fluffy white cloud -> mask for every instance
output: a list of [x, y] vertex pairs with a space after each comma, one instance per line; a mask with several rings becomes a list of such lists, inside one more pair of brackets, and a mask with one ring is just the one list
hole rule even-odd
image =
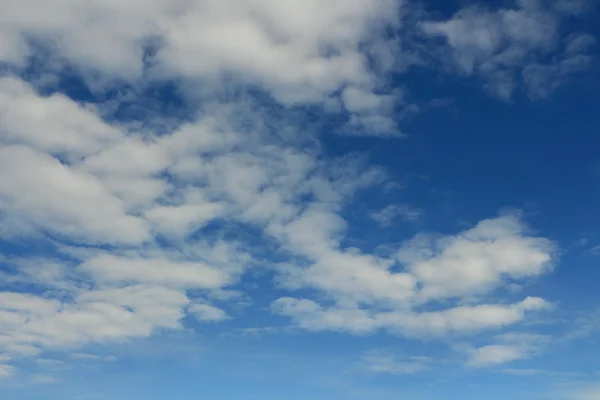
[[[296, 118], [265, 108], [250, 95], [230, 96], [242, 85], [260, 88], [291, 113], [298, 104], [323, 105], [324, 112], [347, 112], [351, 128], [366, 133], [397, 134], [395, 113], [407, 105], [402, 90], [390, 91], [382, 84], [402, 52], [402, 40], [377, 34], [391, 24], [400, 28], [402, 2], [389, 0], [280, 1], [138, 0], [122, 2], [63, 0], [49, 4], [32, 0], [9, 1], [0, 17], [0, 60], [16, 68], [33, 52], [52, 74], [65, 65], [75, 68], [97, 92], [116, 81], [136, 87], [163, 79], [181, 79], [185, 100], [202, 102], [183, 124], [174, 123], [160, 133], [143, 124], [107, 123], [109, 104], [81, 104], [61, 94], [42, 95], [34, 86], [15, 76], [0, 79], [0, 222], [3, 236], [47, 244], [48, 254], [4, 257], [0, 295], [0, 346], [7, 355], [0, 357], [0, 375], [11, 373], [11, 357], [36, 356], [48, 349], [75, 349], [85, 345], [147, 336], [160, 329], [180, 329], [186, 315], [213, 322], [230, 318], [226, 310], [210, 304], [205, 297], [228, 302], [239, 294], [231, 288], [252, 264], [272, 265], [277, 258], [276, 281], [286, 289], [307, 288], [318, 292], [320, 300], [283, 297], [271, 304], [272, 312], [292, 318], [301, 328], [369, 333], [382, 329], [413, 337], [463, 334], [509, 326], [550, 305], [536, 296], [509, 305], [484, 298], [507, 281], [539, 277], [552, 266], [554, 247], [547, 239], [530, 235], [518, 217], [508, 216], [483, 221], [475, 227], [452, 237], [420, 236], [403, 246], [391, 257], [378, 256], [347, 246], [349, 227], [342, 213], [357, 192], [385, 182], [386, 173], [353, 156], [324, 160], [313, 132], [300, 132]], [[489, 65], [507, 40], [540, 52], [553, 47], [555, 15], [523, 4], [518, 10], [495, 13], [466, 10], [449, 22], [424, 24], [427, 34], [447, 36], [461, 67], [468, 73], [502, 70]], [[565, 70], [593, 44], [593, 37], [578, 34], [564, 43]], [[415, 372], [423, 360], [370, 359], [373, 368], [392, 373]], [[383, 225], [394, 218], [415, 219], [421, 211], [395, 204], [372, 216]], [[520, 63], [519, 46], [491, 64]], [[526, 80], [532, 88], [542, 73], [534, 70]], [[29, 38], [50, 53], [37, 53]], [[475, 296], [470, 305], [457, 305], [462, 299]]]
[[71, 348], [95, 342], [103, 342], [109, 340], [120, 340], [130, 337], [148, 336], [157, 328], [179, 328], [184, 308], [190, 303], [184, 292], [157, 286], [132, 285], [125, 288], [92, 290], [81, 293], [71, 301], [62, 302], [56, 299], [48, 299], [31, 294], [10, 293], [6, 292], [1, 293], [0, 306], [3, 316], [1, 326], [0, 342], [7, 353], [21, 355], [30, 355], [38, 353], [48, 347]]
[[121, 200], [112, 194], [100, 180], [93, 176], [65, 165], [55, 158], [22, 145], [7, 145], [0, 148], [0, 179], [3, 183], [0, 189], [0, 202], [3, 210], [15, 218], [19, 217], [22, 221], [34, 224], [55, 234], [78, 238], [80, 242], [95, 242], [133, 244], [140, 243], [149, 239], [148, 222], [140, 218], [126, 213], [125, 206]]
[[[514, 305], [486, 304], [448, 308], [436, 303], [449, 298], [460, 299], [475, 295], [487, 295], [504, 283], [505, 279], [520, 280], [544, 274], [552, 265], [554, 245], [547, 239], [525, 235], [526, 227], [517, 216], [508, 215], [480, 222], [477, 226], [455, 236], [441, 237], [418, 236], [401, 247], [394, 259], [377, 258], [354, 249], [340, 250], [340, 238], [344, 228], [342, 221], [333, 219], [334, 224], [322, 217], [302, 220], [304, 225], [289, 224], [288, 229], [292, 231], [287, 237], [298, 254], [314, 261], [304, 269], [282, 267], [282, 283], [289, 287], [312, 287], [320, 290], [336, 304], [328, 308], [307, 299], [282, 298], [273, 303], [272, 309], [276, 313], [291, 317], [302, 327], [313, 330], [333, 329], [362, 333], [384, 328], [411, 336], [468, 332], [491, 328], [498, 328], [521, 321], [529, 311], [543, 310], [549, 306], [542, 298], [528, 298]], [[418, 312], [418, 306], [435, 305], [439, 311]], [[319, 235], [305, 233], [313, 231]]]
[[46, 97], [42, 97], [29, 85], [23, 81], [14, 77], [2, 77], [0, 81], [0, 123], [2, 127], [0, 134], [0, 140], [6, 144], [23, 144], [28, 145], [35, 149], [45, 151], [51, 154], [70, 158], [81, 157], [92, 154], [122, 139], [123, 135], [120, 130], [107, 124], [96, 114], [91, 110], [76, 103], [64, 95], [56, 94]]
[[201, 303], [196, 303], [191, 305], [188, 309], [189, 312], [201, 321], [210, 322], [222, 321], [231, 318], [223, 310], [209, 304]]
[[155, 258], [151, 259], [127, 257], [120, 257], [108, 254], [103, 254], [86, 260], [78, 267], [93, 276], [97, 282], [103, 282], [115, 284], [137, 282], [185, 288], [199, 288], [208, 289], [220, 288], [228, 283], [229, 277], [224, 271], [214, 268], [200, 262], [189, 262]]
[[[207, 0], [161, 0], [108, 3], [101, 1], [62, 0], [49, 6], [36, 0], [10, 1], [0, 19], [0, 61], [23, 63], [30, 52], [29, 39], [49, 49], [55, 59], [49, 61], [60, 66], [65, 62], [78, 68], [89, 76], [101, 76], [103, 81], [120, 80], [135, 81], [143, 77], [186, 77], [220, 91], [222, 74], [227, 74], [243, 84], [259, 85], [283, 103], [323, 102], [348, 84], [360, 87], [366, 97], [375, 97], [374, 91], [381, 77], [376, 75], [391, 67], [390, 62], [377, 62], [375, 72], [368, 61], [398, 56], [395, 42], [375, 33], [387, 26], [400, 24], [402, 0], [337, 0], [324, 3], [317, 0], [292, 0], [283, 4], [276, 0], [229, 0], [218, 2]], [[388, 134], [394, 127], [388, 107], [379, 107], [370, 102], [367, 116], [388, 122], [373, 129], [365, 122], [358, 127], [361, 131]], [[341, 97], [354, 112], [358, 104], [367, 104], [358, 95]], [[377, 50], [368, 56], [361, 48], [367, 41]]]
[[436, 311], [419, 312], [409, 311], [380, 311], [362, 308], [337, 306], [328, 308], [324, 308], [310, 300], [300, 300], [292, 298], [280, 298], [272, 304], [272, 311], [278, 314], [294, 318], [295, 322], [302, 328], [314, 331], [329, 330], [346, 331], [358, 334], [370, 333], [380, 329], [385, 329], [411, 337], [442, 336], [452, 334], [462, 334], [501, 328], [521, 321], [525, 318], [527, 313], [547, 309], [550, 305], [541, 298], [528, 297], [521, 302], [511, 305], [484, 304], [473, 306], [462, 306]]
[[447, 237], [435, 238], [420, 236], [399, 250], [398, 259], [422, 284], [421, 295], [426, 298], [458, 297], [488, 292], [503, 283], [505, 279], [521, 279], [540, 275], [552, 267], [554, 245], [546, 239], [526, 235], [526, 226], [515, 216], [508, 215], [495, 219], [482, 221], [474, 227], [455, 237]]

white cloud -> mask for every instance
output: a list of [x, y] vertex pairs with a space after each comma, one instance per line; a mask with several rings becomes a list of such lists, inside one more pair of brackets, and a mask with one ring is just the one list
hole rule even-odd
[[[567, 44], [565, 56], [546, 65], [541, 61], [556, 51], [561, 33], [561, 26], [566, 16], [579, 13], [578, 9], [583, 2], [575, 1], [549, 2], [555, 7], [546, 7], [543, 1], [515, 1], [515, 6], [510, 8], [502, 8], [492, 11], [483, 7], [470, 6], [460, 11], [447, 21], [427, 21], [422, 24], [423, 31], [426, 35], [444, 37], [449, 45], [446, 49], [456, 68], [462, 74], [479, 76], [484, 82], [484, 89], [496, 96], [508, 101], [519, 84], [519, 75], [521, 75], [528, 95], [533, 98], [546, 97], [559, 87], [570, 76], [587, 68], [589, 63], [589, 56], [582, 53], [586, 51], [592, 37], [586, 34], [588, 44], [578, 48], [579, 57], [574, 57], [573, 52], [576, 46]], [[550, 89], [542, 90], [546, 84]]]
[[12, 376], [15, 373], [16, 369], [10, 365], [0, 364], [0, 378], [4, 378]]
[[482, 366], [502, 364], [524, 358], [523, 350], [519, 347], [514, 345], [488, 345], [475, 350], [468, 363], [469, 365], [476, 366]]
[[423, 312], [401, 311], [379, 311], [363, 309], [355, 307], [339, 307], [324, 308], [310, 300], [300, 300], [292, 298], [280, 298], [272, 304], [272, 310], [277, 314], [292, 317], [301, 328], [314, 331], [330, 330], [345, 331], [357, 334], [371, 333], [380, 329], [384, 329], [411, 337], [425, 337], [472, 333], [484, 330], [497, 329], [522, 321], [527, 313], [547, 309], [548, 305], [543, 299], [530, 297], [519, 303], [508, 305], [483, 304], [474, 306], [461, 306], [440, 311]]
[[[396, 43], [374, 33], [391, 25], [400, 25], [402, 1], [392, 0], [337, 0], [324, 3], [317, 0], [288, 0], [283, 7], [278, 0], [259, 0], [255, 1], [229, 0], [217, 3], [206, 0], [168, 0], [136, 1], [108, 5], [100, 1], [86, 2], [84, 6], [77, 0], [63, 0], [50, 6], [29, 0], [24, 2], [11, 1], [0, 19], [0, 23], [4, 28], [0, 35], [0, 60], [21, 63], [30, 51], [28, 40], [33, 39], [48, 47], [57, 60], [51, 60], [61, 66], [65, 62], [77, 67], [89, 76], [101, 76], [105, 82], [115, 78], [134, 82], [142, 77], [185, 77], [221, 89], [220, 79], [224, 73], [234, 77], [239, 83], [258, 85], [269, 92], [279, 101], [286, 104], [309, 102], [322, 103], [332, 94], [350, 84], [362, 88], [367, 96], [372, 96], [381, 74], [392, 68], [393, 63], [378, 61], [376, 72], [370, 68], [367, 56], [360, 46], [369, 41], [375, 50], [370, 56], [377, 60], [398, 56]], [[149, 46], [156, 46], [150, 69], [144, 59], [144, 50]], [[389, 117], [388, 110], [381, 109], [383, 119]], [[348, 105], [351, 109], [357, 103], [349, 99]], [[372, 127], [362, 126], [368, 134]]]
[[[191, 121], [159, 133], [143, 124], [107, 123], [111, 104], [83, 105], [61, 94], [44, 95], [18, 77], [0, 78], [0, 215], [3, 235], [32, 243], [42, 240], [50, 249], [47, 254], [1, 259], [11, 267], [0, 276], [7, 285], [0, 294], [0, 345], [9, 356], [37, 356], [47, 350], [75, 349], [88, 345], [148, 336], [160, 329], [181, 329], [186, 314], [208, 322], [230, 318], [225, 311], [208, 303], [204, 296], [223, 301], [233, 300], [238, 288], [231, 288], [252, 264], [270, 265], [274, 256], [281, 260], [275, 279], [285, 289], [305, 288], [318, 291], [319, 300], [284, 297], [271, 304], [272, 312], [289, 317], [301, 328], [368, 333], [383, 329], [413, 337], [463, 334], [501, 328], [524, 320], [527, 314], [549, 308], [545, 299], [530, 297], [510, 305], [484, 298], [507, 281], [539, 277], [552, 266], [554, 247], [549, 240], [528, 234], [519, 218], [507, 216], [481, 222], [475, 228], [447, 237], [422, 236], [404, 245], [394, 257], [381, 257], [345, 246], [350, 228], [342, 213], [356, 192], [386, 182], [386, 173], [353, 156], [324, 159], [314, 132], [304, 132], [294, 118], [263, 107], [248, 94], [241, 101], [229, 97], [241, 85], [257, 86], [290, 112], [297, 105], [327, 105], [328, 112], [348, 112], [350, 133], [397, 134], [398, 109], [412, 110], [400, 90], [390, 91], [383, 84], [403, 51], [401, 40], [383, 38], [377, 33], [391, 24], [401, 27], [401, 2], [389, 0], [280, 1], [274, 0], [239, 1], [163, 0], [118, 2], [63, 0], [49, 4], [32, 0], [9, 1], [0, 17], [0, 62], [21, 63], [35, 50], [26, 40], [32, 39], [56, 58], [43, 60], [51, 74], [67, 65], [82, 75], [97, 93], [116, 81], [136, 88], [169, 77], [182, 81], [185, 100], [203, 102], [190, 113]], [[550, 48], [552, 25], [544, 13], [523, 7], [515, 12], [477, 14], [477, 10], [457, 14], [454, 22], [425, 24], [429, 34], [446, 34], [464, 71], [503, 71], [484, 65], [491, 56], [499, 66], [521, 62], [520, 47], [499, 57], [498, 35], [535, 50]], [[416, 219], [421, 211], [394, 204], [372, 217], [383, 224], [394, 218]], [[579, 35], [565, 43], [565, 63], [583, 54], [593, 39]], [[379, 367], [396, 374], [418, 367], [407, 361], [378, 359]], [[143, 61], [143, 45], [157, 44], [150, 62]], [[478, 295], [473, 305], [457, 306], [453, 301]], [[35, 294], [19, 292], [28, 284], [36, 286]], [[466, 30], [475, 30], [481, 35], [466, 37]], [[484, 31], [486, 23], [498, 31]], [[13, 370], [3, 363], [0, 372]], [[97, 359], [79, 355], [73, 359]]]
[[499, 365], [518, 360], [529, 358], [539, 352], [548, 343], [550, 338], [548, 336], [536, 334], [524, 334], [508, 334], [500, 335], [495, 337], [495, 343], [478, 348], [469, 350], [469, 358], [467, 365], [475, 367], [483, 367]]
[[136, 244], [148, 239], [148, 223], [140, 218], [126, 213], [125, 206], [122, 201], [110, 193], [100, 180], [93, 176], [63, 164], [55, 158], [22, 145], [7, 145], [0, 148], [0, 179], [3, 183], [0, 189], [0, 204], [3, 210], [11, 216], [36, 225], [61, 236], [76, 237], [81, 242], [97, 241], [107, 243]]
[[[435, 302], [450, 298], [460, 299], [475, 295], [486, 295], [505, 283], [505, 279], [520, 280], [541, 275], [552, 266], [554, 245], [546, 239], [525, 235], [526, 227], [517, 216], [508, 215], [482, 221], [478, 225], [456, 236], [438, 237], [419, 236], [401, 247], [397, 254], [397, 261], [360, 253], [357, 249], [340, 250], [340, 238], [345, 226], [340, 219], [328, 220], [322, 216], [314, 219], [303, 219], [300, 226], [289, 224], [288, 228], [291, 232], [287, 237], [296, 253], [314, 261], [304, 269], [281, 267], [282, 284], [289, 287], [310, 287], [319, 289], [335, 304], [329, 308], [307, 299], [282, 298], [273, 303], [272, 308], [275, 313], [292, 317], [300, 327], [312, 330], [329, 329], [365, 333], [383, 328], [411, 336], [461, 333], [498, 328], [523, 320], [527, 312], [547, 309], [550, 305], [541, 298], [528, 298], [514, 305], [486, 304], [448, 308]], [[437, 311], [419, 312], [412, 310], [427, 304], [437, 307]], [[402, 269], [392, 272], [392, 267], [397, 267], [399, 262]]]
[[88, 272], [99, 282], [105, 282], [115, 284], [137, 282], [187, 288], [219, 288], [227, 284], [229, 278], [225, 272], [211, 267], [200, 262], [184, 262], [158, 258], [150, 259], [127, 257], [119, 257], [107, 254], [103, 254], [87, 260], [78, 267]]
[[375, 221], [382, 227], [387, 227], [392, 225], [395, 219], [400, 218], [406, 221], [413, 221], [421, 217], [423, 213], [420, 209], [411, 207], [405, 204], [391, 204], [380, 210], [376, 212], [371, 213], [370, 217]]
[[572, 390], [567, 394], [563, 397], [567, 400], [600, 400], [600, 384], [596, 383], [590, 383], [588, 384], [583, 384], [578, 388]]
[[65, 363], [64, 361], [60, 360], [49, 359], [45, 359], [41, 358], [43, 359], [38, 359], [36, 360], [37, 364], [46, 367], [54, 368], [63, 366]]
[[0, 30], [0, 60], [20, 65], [25, 64], [26, 60], [30, 53], [26, 41], [15, 32], [4, 30]]
[[0, 308], [5, 316], [0, 343], [7, 352], [22, 355], [34, 355], [46, 348], [63, 348], [76, 347], [91, 343], [125, 339], [129, 337], [142, 337], [150, 335], [154, 329], [161, 328], [177, 329], [181, 327], [180, 320], [183, 316], [183, 310], [189, 303], [189, 299], [180, 291], [155, 286], [133, 285], [125, 288], [94, 290], [84, 292], [76, 296], [72, 302], [63, 302], [53, 299], [46, 299], [35, 295], [3, 292], [0, 304]]
[[454, 237], [433, 238], [425, 236], [420, 236], [402, 247], [398, 253], [398, 258], [415, 277], [423, 284], [422, 295], [427, 298], [440, 298], [485, 293], [504, 283], [505, 278], [518, 279], [538, 276], [552, 268], [554, 245], [546, 239], [526, 235], [526, 226], [515, 216], [507, 215], [499, 218], [481, 221], [474, 227]]
[[196, 303], [188, 306], [188, 311], [194, 315], [198, 320], [208, 322], [216, 322], [225, 320], [230, 318], [226, 312], [216, 307], [209, 304], [201, 303]]
[[46, 97], [39, 96], [32, 87], [21, 80], [14, 77], [5, 77], [0, 79], [0, 122], [3, 128], [0, 134], [0, 140], [7, 144], [26, 144], [37, 150], [45, 151], [54, 155], [67, 156], [71, 158], [80, 157], [92, 154], [122, 139], [124, 134], [118, 129], [107, 124], [91, 110], [76, 103], [64, 95], [56, 94]]

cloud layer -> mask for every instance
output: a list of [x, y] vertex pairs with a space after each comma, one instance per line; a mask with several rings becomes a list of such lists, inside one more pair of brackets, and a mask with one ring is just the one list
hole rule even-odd
[[[406, 110], [417, 110], [401, 81], [407, 67], [433, 68], [440, 55], [452, 61], [448, 69], [483, 79], [485, 89], [508, 100], [520, 81], [531, 98], [545, 97], [594, 60], [587, 52], [596, 39], [581, 31], [562, 37], [559, 28], [566, 16], [581, 13], [575, 2], [520, 1], [513, 8], [496, 10], [468, 7], [445, 21], [434, 21], [414, 4], [388, 0], [282, 1], [271, 0], [86, 2], [67, 0], [50, 3], [22, 0], [9, 2], [0, 16], [0, 60], [9, 71], [0, 80], [0, 233], [14, 248], [2, 256], [0, 307], [0, 377], [13, 374], [12, 360], [37, 356], [49, 350], [66, 350], [148, 336], [163, 329], [183, 329], [188, 315], [203, 323], [233, 319], [229, 308], [249, 269], [264, 267], [275, 276], [266, 289], [284, 290], [287, 295], [269, 300], [272, 314], [309, 331], [331, 330], [365, 334], [382, 330], [412, 338], [440, 337], [498, 330], [524, 321], [531, 314], [550, 309], [550, 301], [533, 295], [501, 300], [507, 286], [541, 276], [553, 268], [558, 250], [552, 241], [532, 232], [518, 214], [488, 218], [456, 234], [423, 233], [393, 247], [388, 257], [349, 245], [353, 224], [345, 212], [358, 194], [393, 184], [387, 171], [354, 154], [329, 156], [320, 143], [322, 132], [308, 123], [313, 119], [336, 120], [336, 133], [401, 137], [400, 123]], [[165, 82], [176, 82], [183, 101], [195, 110], [163, 131], [144, 121], [122, 121], [111, 111], [111, 102], [141, 101], [143, 90]], [[504, 342], [473, 350], [469, 364], [484, 365], [518, 359], [534, 350]], [[427, 211], [402, 204], [392, 204], [366, 216], [387, 227], [397, 218], [413, 222]], [[381, 372], [408, 373], [425, 368], [425, 360], [394, 360], [372, 357], [368, 361]], [[90, 99], [75, 98], [58, 83], [64, 71], [75, 71], [89, 89]], [[424, 48], [419, 45], [441, 36], [446, 41]], [[427, 16], [415, 25], [414, 15]], [[548, 54], [558, 55], [545, 63]]]

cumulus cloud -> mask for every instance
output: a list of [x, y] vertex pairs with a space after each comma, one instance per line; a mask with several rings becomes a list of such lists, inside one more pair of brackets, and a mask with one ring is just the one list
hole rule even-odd
[[184, 308], [189, 304], [189, 300], [183, 292], [155, 286], [132, 285], [125, 288], [92, 290], [82, 293], [70, 302], [62, 302], [57, 299], [47, 299], [31, 294], [1, 292], [0, 307], [3, 314], [3, 330], [0, 342], [7, 352], [22, 355], [34, 355], [49, 347], [66, 348], [75, 347], [94, 342], [103, 342], [109, 340], [120, 340], [128, 337], [147, 336], [156, 328], [179, 328]]
[[345, 331], [357, 334], [371, 333], [383, 328], [412, 338], [419, 337], [444, 336], [452, 334], [460, 334], [471, 333], [492, 329], [498, 329], [522, 321], [527, 313], [547, 309], [549, 304], [540, 298], [529, 297], [521, 302], [511, 305], [482, 304], [474, 306], [461, 306], [437, 311], [425, 312], [403, 311], [379, 311], [354, 307], [344, 308], [340, 306], [325, 308], [313, 301], [304, 299], [300, 300], [292, 298], [281, 298], [272, 304], [272, 310], [278, 314], [294, 318], [299, 327], [313, 331], [321, 331], [326, 330]]
[[[514, 305], [486, 304], [448, 308], [441, 307], [438, 311], [418, 312], [417, 307], [450, 298], [463, 298], [491, 293], [507, 279], [520, 280], [544, 274], [552, 265], [554, 246], [547, 239], [524, 235], [526, 228], [517, 216], [508, 215], [480, 222], [477, 226], [456, 236], [432, 238], [420, 235], [400, 248], [395, 259], [385, 259], [363, 254], [352, 249], [342, 250], [332, 234], [327, 241], [316, 237], [316, 243], [305, 241], [296, 243], [298, 253], [314, 259], [314, 263], [301, 271], [282, 269], [283, 274], [289, 274], [283, 282], [292, 287], [311, 287], [321, 289], [335, 304], [327, 308], [309, 299], [281, 298], [272, 304], [273, 312], [294, 318], [301, 327], [312, 330], [330, 329], [364, 333], [383, 328], [413, 336], [418, 335], [458, 333], [501, 327], [521, 321], [527, 312], [545, 309], [550, 305], [541, 298], [528, 298]], [[324, 219], [319, 218], [321, 232], [325, 232], [323, 223]], [[399, 264], [403, 270], [391, 270]]]
[[[315, 0], [286, 2], [285, 6], [274, 0], [247, 1], [231, 0], [217, 3], [205, 0], [189, 1], [181, 0], [175, 1], [157, 0], [108, 5], [101, 1], [86, 2], [84, 6], [78, 0], [66, 0], [48, 7], [32, 1], [9, 3], [0, 21], [4, 29], [0, 34], [0, 54], [3, 62], [24, 63], [31, 51], [31, 42], [49, 49], [56, 65], [73, 64], [88, 76], [101, 76], [103, 81], [119, 80], [136, 81], [146, 77], [158, 78], [183, 77], [219, 88], [220, 78], [226, 73], [242, 84], [258, 85], [284, 104], [323, 103], [332, 95], [338, 97], [351, 113], [356, 113], [357, 129], [363, 132], [377, 134], [390, 134], [395, 128], [386, 94], [380, 96], [375, 89], [381, 89], [380, 79], [391, 67], [389, 62], [369, 62], [400, 55], [395, 42], [376, 33], [388, 27], [399, 25], [402, 15], [402, 1], [386, 0], [340, 0], [324, 3]], [[379, 50], [365, 54], [362, 46], [366, 43]], [[346, 87], [341, 98], [335, 94]]]
[[439, 298], [468, 295], [488, 292], [503, 283], [505, 279], [521, 279], [540, 275], [552, 267], [554, 245], [546, 239], [527, 235], [525, 225], [515, 216], [508, 215], [496, 219], [482, 221], [472, 228], [455, 237], [434, 238], [425, 236], [419, 236], [399, 250], [397, 257], [423, 284], [422, 295], [426, 297]]

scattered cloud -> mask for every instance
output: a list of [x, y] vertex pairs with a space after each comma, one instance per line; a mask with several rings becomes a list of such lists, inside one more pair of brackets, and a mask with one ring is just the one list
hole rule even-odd
[[419, 337], [444, 336], [452, 334], [462, 334], [478, 332], [485, 330], [502, 328], [522, 321], [528, 313], [548, 309], [548, 304], [543, 299], [529, 297], [521, 302], [512, 305], [484, 304], [473, 306], [461, 306], [437, 311], [416, 313], [411, 311], [374, 311], [352, 307], [344, 308], [340, 306], [325, 308], [310, 300], [300, 300], [292, 298], [281, 298], [272, 304], [272, 309], [275, 313], [294, 318], [299, 327], [313, 331], [332, 330], [345, 331], [357, 334], [372, 333], [382, 328], [414, 338]]
[[[508, 100], [520, 84], [533, 100], [550, 95], [573, 76], [592, 66], [595, 37], [583, 31], [563, 36], [561, 28], [566, 16], [583, 13], [583, 2], [561, 0], [553, 3], [519, 0], [514, 7], [495, 10], [469, 6], [445, 21], [421, 20], [427, 13], [407, 1], [377, 0], [204, 1], [170, 0], [115, 2], [65, 0], [53, 4], [28, 0], [8, 0], [0, 19], [0, 139], [0, 235], [14, 247], [0, 257], [0, 377], [14, 374], [13, 359], [31, 357], [42, 367], [58, 367], [63, 361], [44, 358], [45, 351], [67, 351], [73, 360], [114, 361], [114, 357], [75, 352], [88, 346], [148, 337], [161, 330], [183, 330], [190, 316], [207, 323], [228, 320], [231, 303], [252, 303], [242, 284], [249, 270], [263, 268], [273, 275], [278, 295], [268, 299], [270, 312], [292, 321], [293, 329], [345, 331], [361, 335], [383, 330], [413, 338], [443, 337], [506, 328], [552, 307], [547, 299], [525, 295], [515, 300], [497, 300], [497, 292], [539, 277], [554, 268], [557, 246], [549, 239], [531, 232], [518, 214], [485, 219], [459, 234], [420, 234], [382, 256], [349, 245], [353, 228], [346, 212], [359, 192], [396, 187], [386, 170], [355, 154], [331, 156], [322, 144], [323, 126], [333, 120], [336, 133], [367, 136], [402, 136], [401, 120], [422, 111], [418, 104], [435, 103], [430, 99], [416, 100], [403, 83], [409, 67], [429, 68], [438, 56], [452, 61], [451, 72], [480, 78], [488, 92]], [[534, 354], [534, 340], [524, 347], [498, 335], [495, 343], [472, 351], [472, 365], [499, 364]], [[179, 94], [162, 96], [161, 101], [181, 101], [190, 115], [162, 115], [157, 105], [132, 123], [120, 107], [148, 101], [146, 93], [171, 83]], [[365, 357], [370, 370], [395, 374], [416, 372], [429, 366], [426, 358], [379, 355]], [[399, 202], [369, 215], [380, 226], [418, 219], [425, 211]], [[63, 81], [71, 72], [88, 94], [74, 94]], [[271, 333], [271, 328], [246, 328], [244, 335]], [[442, 37], [445, 44], [428, 48], [430, 39]], [[44, 384], [56, 378], [40, 374], [34, 379]]]
[[[550, 337], [538, 334], [518, 333], [510, 333], [497, 336], [494, 339], [495, 343], [478, 348], [469, 350], [469, 359], [466, 364], [473, 367], [486, 367], [505, 364], [518, 360], [527, 359], [538, 353], [550, 342]], [[531, 372], [536, 370], [525, 370]], [[518, 370], [512, 370], [513, 373]]]
[[58, 378], [50, 375], [44, 374], [35, 374], [37, 375], [33, 375], [29, 383], [32, 385], [50, 384], [55, 383], [61, 381]]
[[586, 384], [582, 385], [578, 388], [574, 389], [564, 396], [566, 399], [573, 400], [600, 400], [600, 384], [595, 383]]
[[371, 351], [363, 357], [363, 367], [371, 372], [398, 375], [411, 374], [420, 372], [430, 368], [432, 361], [429, 357], [413, 356], [403, 357], [392, 354], [388, 352], [376, 351]]
[[187, 310], [199, 320], [207, 322], [213, 322], [222, 321], [231, 318], [225, 311], [214, 306], [207, 304], [197, 303], [191, 305]]
[[[587, 52], [590, 46], [594, 44], [595, 39], [587, 33], [577, 33], [568, 37], [561, 43], [561, 28], [564, 21], [570, 16], [580, 14], [584, 8], [584, 2], [550, 2], [530, 0], [513, 1], [515, 6], [493, 10], [475, 5], [469, 6], [461, 10], [446, 21], [427, 21], [422, 24], [423, 31], [426, 35], [445, 38], [448, 44], [439, 51], [451, 58], [453, 67], [461, 74], [476, 76], [484, 82], [484, 88], [490, 93], [501, 99], [509, 100], [522, 81], [526, 93], [533, 99], [548, 97], [571, 76], [589, 68], [592, 58]], [[546, 61], [562, 44], [563, 50], [560, 56]]]
[[568, 372], [556, 371], [541, 369], [529, 369], [521, 368], [523, 369], [509, 368], [505, 368], [498, 371], [499, 372], [505, 374], [517, 376], [529, 377], [536, 376], [550, 376], [560, 378], [570, 378], [577, 377], [581, 375], [580, 373], [572, 372]]
[[103, 356], [85, 353], [73, 353], [70, 357], [71, 359], [76, 360], [100, 361], [105, 361], [110, 362], [115, 361], [118, 359], [116, 357], [111, 355], [107, 356]]
[[371, 213], [370, 217], [382, 227], [388, 227], [392, 225], [397, 218], [407, 221], [413, 221], [418, 219], [422, 216], [423, 212], [421, 209], [411, 207], [405, 204], [391, 204], [376, 212]]
[[16, 370], [17, 369], [12, 366], [4, 364], [0, 364], [0, 378], [4, 378], [12, 376], [15, 372]]
[[64, 361], [60, 360], [50, 359], [40, 358], [36, 360], [36, 362], [40, 367], [51, 370], [57, 370], [68, 369], [69, 367]]
[[586, 250], [586, 254], [587, 253], [595, 256], [600, 255], [600, 245], [596, 245]]

